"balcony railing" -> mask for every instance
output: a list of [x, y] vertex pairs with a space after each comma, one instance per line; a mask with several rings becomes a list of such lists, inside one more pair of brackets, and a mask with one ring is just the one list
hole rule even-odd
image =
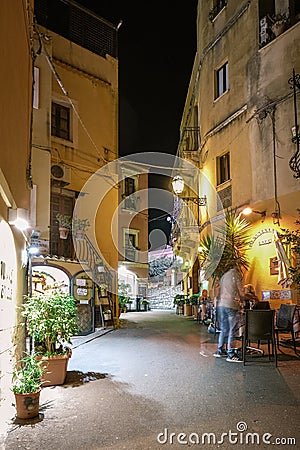
[[138, 197], [133, 194], [132, 194], [129, 196], [125, 196], [125, 194], [123, 194], [123, 201], [122, 208], [126, 210], [137, 211], [138, 205]]
[[209, 14], [209, 18], [211, 22], [212, 22], [219, 13], [227, 4], [227, 0], [217, 0], [217, 1], [214, 7], [210, 10]]
[[185, 127], [182, 132], [181, 147], [181, 151], [186, 152], [193, 152], [198, 151], [199, 147], [200, 139], [200, 128], [198, 127]]
[[68, 0], [34, 0], [34, 11], [38, 24], [43, 26], [48, 29], [91, 51], [92, 52], [104, 57], [108, 54], [117, 59], [117, 29], [114, 25], [80, 5]]
[[133, 262], [137, 262], [137, 251], [134, 247], [130, 246], [131, 247], [125, 247], [125, 260], [128, 261]]

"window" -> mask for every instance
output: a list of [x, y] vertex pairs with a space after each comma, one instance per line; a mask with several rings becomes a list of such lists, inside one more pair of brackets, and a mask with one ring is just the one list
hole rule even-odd
[[123, 194], [122, 196], [124, 200], [123, 205], [123, 209], [135, 211], [137, 210], [137, 197], [133, 194], [136, 192], [137, 180], [136, 178], [132, 177], [128, 177], [124, 178], [124, 189]]
[[136, 230], [125, 230], [124, 239], [125, 260], [135, 262], [136, 260], [136, 255], [138, 240], [138, 231]]
[[222, 94], [228, 90], [228, 62], [226, 62], [223, 66], [216, 71], [216, 98], [220, 97]]
[[229, 180], [230, 180], [230, 155], [231, 154], [227, 153], [217, 158], [217, 185], [219, 185]]
[[63, 195], [59, 192], [51, 191], [50, 210], [50, 254], [58, 256], [62, 256], [68, 258], [73, 258], [73, 245], [71, 233], [70, 232], [67, 239], [60, 239], [59, 235], [58, 224], [56, 217], [57, 214], [61, 214], [66, 215], [72, 217], [73, 213], [73, 209], [75, 200], [75, 193], [71, 191], [69, 195]]
[[129, 196], [135, 192], [135, 179], [130, 177], [126, 177], [124, 180], [124, 194], [125, 196]]
[[70, 124], [70, 109], [68, 106], [64, 106], [58, 103], [52, 102], [51, 125], [51, 135], [66, 140], [71, 141]]

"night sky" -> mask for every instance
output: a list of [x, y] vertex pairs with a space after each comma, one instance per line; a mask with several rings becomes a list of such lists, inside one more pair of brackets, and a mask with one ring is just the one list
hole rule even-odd
[[[149, 2], [116, 0], [105, 1], [89, 0], [78, 0], [76, 1], [117, 26], [121, 19], [122, 23], [118, 33], [119, 58], [119, 156], [140, 152], [161, 152], [175, 155], [179, 141], [179, 129], [196, 51], [196, 36], [197, 0], [190, 0], [178, 2], [153, 0]], [[149, 210], [149, 233], [156, 228], [162, 229], [168, 236], [170, 225], [163, 216], [169, 206], [165, 206], [160, 210]], [[149, 176], [149, 186], [167, 189], [169, 181], [161, 177]], [[162, 243], [167, 243], [167, 238], [161, 235]], [[155, 247], [160, 244], [152, 242]], [[152, 233], [152, 241], [156, 240]]]
[[120, 133], [119, 154], [121, 156], [137, 152], [155, 151], [176, 154], [179, 138], [179, 128], [196, 50], [196, 28], [197, 0], [191, 0], [178, 2], [153, 0], [149, 2], [116, 0], [105, 1], [89, 0], [76, 0], [81, 4], [115, 25], [122, 19], [123, 22], [118, 32], [119, 56]]

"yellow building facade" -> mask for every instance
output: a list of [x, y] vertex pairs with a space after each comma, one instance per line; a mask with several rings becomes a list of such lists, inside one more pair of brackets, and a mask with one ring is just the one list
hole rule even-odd
[[[17, 215], [24, 218], [29, 217], [30, 199], [30, 135], [32, 84], [32, 66], [30, 38], [32, 34], [32, 1], [5, 0], [1, 3], [0, 28], [1, 39], [0, 44], [1, 61], [0, 81], [1, 85], [0, 104], [1, 118], [0, 131], [1, 139], [0, 162], [0, 334], [0, 405], [1, 413], [0, 436], [5, 424], [5, 419], [11, 418], [11, 378], [14, 361], [20, 358], [21, 352], [24, 348], [24, 329], [20, 324], [21, 320], [19, 309], [26, 291], [26, 267], [27, 263], [26, 250], [28, 237], [26, 230], [21, 232], [13, 222]], [[13, 39], [9, 37], [13, 28]]]
[[[33, 276], [37, 288], [50, 289], [59, 285], [76, 297], [80, 320], [80, 332], [85, 334], [104, 324], [101, 304], [109, 305], [116, 317], [118, 313], [117, 296], [118, 249], [114, 237], [117, 232], [117, 224], [112, 228], [113, 217], [118, 207], [118, 194], [117, 179], [111, 169], [105, 175], [103, 168], [118, 157], [118, 61], [116, 51], [117, 29], [112, 24], [71, 2], [46, 2], [48, 10], [44, 10], [43, 2], [35, 1], [37, 24], [34, 29], [34, 43], [36, 54], [34, 67], [35, 81], [32, 147], [32, 226], [35, 236], [32, 243], [39, 247], [38, 255], [32, 258]], [[68, 31], [57, 28], [57, 20], [51, 20], [51, 11], [55, 5], [69, 24]], [[73, 222], [73, 227], [65, 238], [60, 236], [59, 215]], [[76, 239], [79, 220], [89, 225], [84, 231], [83, 237]], [[89, 24], [89, 39], [79, 24]], [[74, 15], [79, 22], [74, 24]]]
[[[178, 155], [193, 162], [200, 170], [198, 196], [207, 196], [207, 207], [200, 207], [200, 229], [202, 235], [210, 231], [210, 224], [227, 208], [240, 212], [248, 205], [254, 212], [246, 219], [251, 222], [250, 245], [248, 252], [250, 270], [244, 274], [244, 283], [253, 283], [260, 299], [271, 299], [274, 307], [284, 301], [297, 302], [297, 292], [293, 287], [281, 284], [276, 266], [277, 255], [275, 241], [282, 228], [296, 229], [300, 196], [299, 169], [292, 164], [292, 157], [296, 154], [297, 146], [292, 134], [295, 130], [295, 105], [291, 80], [294, 68], [296, 75], [300, 70], [300, 12], [298, 2], [266, 2], [257, 0], [237, 2], [199, 0], [198, 5], [197, 30], [197, 51], [181, 124], [181, 138], [178, 150]], [[279, 14], [287, 19], [279, 32], [273, 27], [275, 19]], [[299, 85], [296, 89], [296, 106], [299, 110]]]
[[118, 283], [128, 285], [128, 290], [132, 303], [130, 309], [139, 310], [142, 301], [147, 301], [148, 297], [148, 172], [137, 165], [127, 163], [121, 159], [121, 175], [119, 197], [118, 231], [119, 253], [119, 266]]

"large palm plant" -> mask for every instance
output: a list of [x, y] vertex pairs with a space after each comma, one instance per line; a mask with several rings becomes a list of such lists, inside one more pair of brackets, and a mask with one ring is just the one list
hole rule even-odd
[[201, 251], [199, 255], [201, 267], [204, 271], [206, 279], [213, 277], [213, 279], [219, 278], [230, 269], [235, 268], [240, 272], [249, 268], [249, 262], [246, 254], [249, 243], [249, 233], [250, 224], [244, 219], [234, 210], [226, 210], [223, 224], [216, 227], [214, 234], [203, 237], [200, 242], [200, 247]]

